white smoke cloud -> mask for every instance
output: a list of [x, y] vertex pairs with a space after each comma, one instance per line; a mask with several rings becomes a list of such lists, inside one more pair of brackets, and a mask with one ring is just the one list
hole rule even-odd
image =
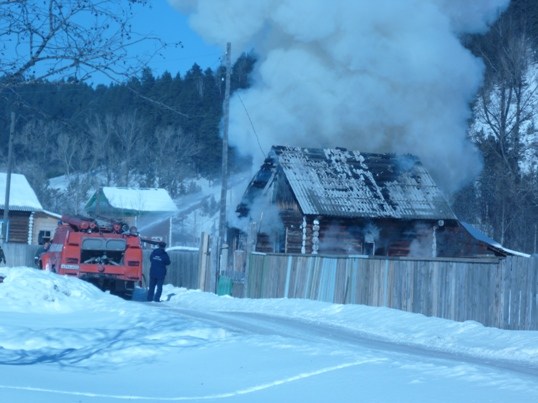
[[419, 157], [445, 191], [452, 192], [474, 177], [482, 167], [479, 153], [466, 136], [469, 105], [482, 81], [483, 64], [460, 44], [458, 34], [484, 31], [507, 5], [510, 0], [331, 0], [227, 0], [169, 0], [181, 11], [189, 14], [192, 27], [210, 43], [225, 45], [231, 41], [234, 55], [253, 49], [258, 57], [251, 88], [233, 96], [230, 105], [230, 142], [243, 153], [254, 155], [256, 167], [263, 157], [258, 142], [266, 153], [273, 144], [309, 147], [344, 147], [365, 152], [413, 153]]

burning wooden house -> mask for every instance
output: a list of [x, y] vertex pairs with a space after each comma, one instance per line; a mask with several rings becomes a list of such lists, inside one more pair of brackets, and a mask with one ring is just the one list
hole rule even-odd
[[265, 252], [348, 255], [438, 257], [459, 257], [505, 255], [510, 253], [502, 248], [494, 247], [475, 237], [459, 222], [444, 196], [418, 158], [412, 155], [361, 153], [340, 148], [322, 149], [274, 146], [263, 164], [248, 186], [236, 211], [242, 223], [241, 232], [254, 251]]

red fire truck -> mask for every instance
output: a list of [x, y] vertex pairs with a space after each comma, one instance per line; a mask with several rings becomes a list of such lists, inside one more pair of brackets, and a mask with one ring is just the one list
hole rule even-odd
[[42, 254], [37, 266], [59, 274], [75, 276], [92, 283], [103, 290], [108, 290], [114, 294], [130, 299], [137, 283], [141, 285], [142, 280], [143, 258], [140, 238], [135, 227], [129, 228], [126, 224], [114, 221], [103, 222], [87, 217], [63, 215], [55, 233], [48, 251]]

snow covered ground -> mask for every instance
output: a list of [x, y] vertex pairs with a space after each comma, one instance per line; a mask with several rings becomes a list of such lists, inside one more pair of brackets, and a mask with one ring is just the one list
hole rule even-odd
[[144, 289], [138, 289], [134, 301], [125, 301], [103, 292], [82, 281], [24, 267], [0, 267], [0, 274], [6, 277], [0, 285], [0, 402], [44, 402], [51, 403], [144, 401], [149, 402], [198, 401], [259, 402], [538, 402], [538, 331], [508, 331], [485, 327], [475, 322], [461, 323], [388, 309], [287, 299], [255, 300], [221, 297], [208, 293], [165, 286], [162, 303], [144, 303]]

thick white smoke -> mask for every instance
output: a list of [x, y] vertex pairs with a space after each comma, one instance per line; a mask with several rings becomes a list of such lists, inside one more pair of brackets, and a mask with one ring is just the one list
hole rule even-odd
[[230, 143], [244, 153], [254, 155], [256, 167], [263, 156], [258, 142], [266, 153], [273, 144], [309, 147], [344, 147], [365, 152], [413, 153], [419, 157], [445, 191], [452, 192], [474, 177], [481, 169], [481, 158], [475, 147], [467, 139], [466, 134], [471, 102], [481, 82], [484, 64], [461, 45], [458, 34], [484, 31], [507, 5], [510, 0], [308, 0], [170, 0], [181, 12], [189, 13], [191, 26], [209, 42], [222, 45], [231, 42], [234, 56], [253, 49], [258, 58], [251, 88], [232, 97], [230, 108]]

